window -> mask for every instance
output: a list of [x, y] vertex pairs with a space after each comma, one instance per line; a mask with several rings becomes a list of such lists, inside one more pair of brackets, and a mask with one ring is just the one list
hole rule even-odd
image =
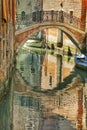
[[23, 10], [21, 13], [21, 20], [25, 20], [25, 12]]

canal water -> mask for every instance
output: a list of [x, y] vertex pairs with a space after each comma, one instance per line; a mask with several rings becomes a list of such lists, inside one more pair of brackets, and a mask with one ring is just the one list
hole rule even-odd
[[87, 74], [86, 72], [75, 67], [73, 57], [69, 57], [66, 55], [61, 55], [60, 52], [56, 52], [45, 49], [37, 49], [32, 48], [28, 49], [21, 49], [18, 54], [16, 58], [16, 66], [13, 73], [12, 78], [12, 86], [8, 94], [6, 94], [0, 103], [0, 130], [87, 130]]

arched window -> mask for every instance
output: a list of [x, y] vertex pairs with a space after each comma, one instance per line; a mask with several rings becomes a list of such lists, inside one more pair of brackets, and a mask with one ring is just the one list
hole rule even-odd
[[25, 20], [25, 12], [23, 10], [21, 13], [21, 20]]

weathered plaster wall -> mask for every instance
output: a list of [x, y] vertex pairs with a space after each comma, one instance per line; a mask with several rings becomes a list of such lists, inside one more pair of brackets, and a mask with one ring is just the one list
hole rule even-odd
[[22, 11], [25, 11], [26, 15], [27, 14], [31, 13], [37, 10], [41, 10], [41, 5], [42, 7], [41, 2], [43, 0], [17, 0], [17, 14], [21, 14]]
[[[54, 1], [48, 0], [44, 0], [43, 5], [43, 10], [53, 10], [51, 9], [55, 10], [59, 10], [63, 9], [64, 11], [69, 13], [71, 9], [72, 10], [73, 10], [74, 15], [80, 17], [81, 15], [81, 0], [52, 0]], [[62, 4], [63, 7], [61, 7], [61, 2]]]

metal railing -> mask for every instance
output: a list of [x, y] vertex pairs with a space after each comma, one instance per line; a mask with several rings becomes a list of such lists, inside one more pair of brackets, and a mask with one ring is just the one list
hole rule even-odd
[[61, 10], [62, 11], [56, 11], [53, 10], [49, 11], [40, 11], [34, 12], [31, 14], [24, 14], [26, 15], [18, 14], [16, 16], [16, 30], [23, 29], [21, 28], [27, 27], [33, 25], [37, 23], [51, 22], [55, 22], [66, 23], [68, 25], [70, 25], [81, 30], [82, 30], [82, 27], [80, 26], [84, 26], [85, 23], [82, 23], [80, 19], [74, 16], [70, 15], [70, 14], [65, 12]]

